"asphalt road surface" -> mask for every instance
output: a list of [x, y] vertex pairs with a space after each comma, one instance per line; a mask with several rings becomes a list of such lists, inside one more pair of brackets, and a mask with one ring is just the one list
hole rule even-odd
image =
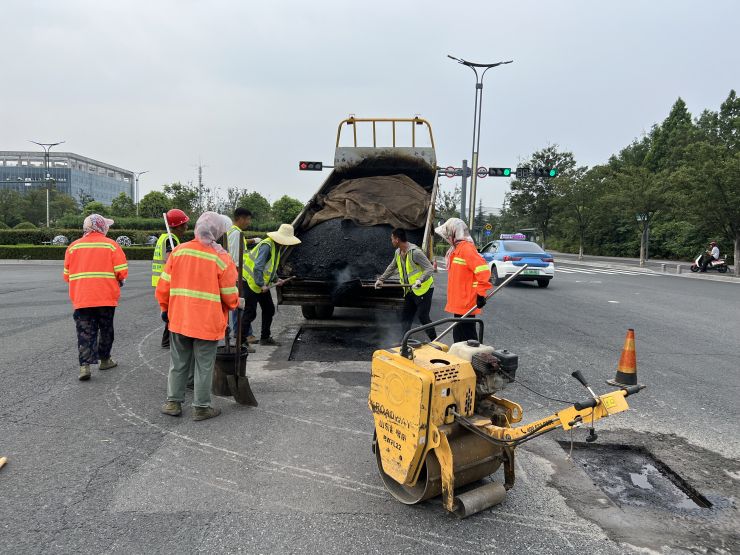
[[[597, 422], [598, 444], [640, 447], [682, 477], [687, 485], [712, 503], [712, 508], [684, 511], [652, 501], [618, 501], [577, 460], [565, 461], [570, 436], [553, 433], [517, 449], [517, 482], [503, 503], [461, 521], [445, 513], [439, 498], [414, 506], [401, 505], [383, 488], [371, 449], [373, 418], [367, 406], [371, 361], [311, 362], [310, 349], [301, 348], [302, 361], [289, 361], [292, 344], [304, 322], [297, 307], [280, 307], [272, 332], [284, 346], [259, 348], [248, 360], [248, 373], [260, 408], [242, 408], [229, 399], [212, 397], [222, 416], [193, 423], [189, 392], [181, 419], [163, 415], [169, 354], [159, 346], [162, 329], [146, 263], [133, 263], [116, 316], [116, 338], [113, 351], [119, 367], [101, 373], [94, 367], [91, 381], [79, 383], [72, 309], [59, 263], [0, 264], [0, 455], [10, 460], [0, 471], [0, 553], [483, 553], [487, 552], [578, 553], [739, 553], [740, 441], [737, 424], [737, 400], [740, 396], [740, 284], [643, 273], [561, 271], [546, 290], [531, 283], [515, 283], [501, 291], [484, 310], [487, 343], [520, 354], [518, 377], [525, 385], [549, 397], [570, 401], [585, 400], [586, 392], [569, 374], [580, 368], [599, 394], [611, 390], [603, 381], [614, 376], [628, 327], [635, 329], [639, 380], [649, 387], [629, 400], [632, 410]], [[383, 328], [393, 338], [392, 313], [339, 309], [326, 325], [356, 329]], [[501, 394], [523, 405], [525, 424], [566, 407], [513, 384]], [[442, 269], [437, 275], [433, 316], [443, 317], [446, 275]], [[578, 457], [587, 432], [581, 428], [574, 433]], [[491, 478], [503, 481], [502, 469]], [[616, 467], [627, 462], [611, 457]]]

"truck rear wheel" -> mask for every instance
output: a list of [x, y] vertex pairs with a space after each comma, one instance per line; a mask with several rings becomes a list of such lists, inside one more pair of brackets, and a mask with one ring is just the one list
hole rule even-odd
[[301, 309], [303, 317], [310, 320], [318, 318], [317, 317], [316, 305], [301, 305]]
[[333, 305], [326, 306], [328, 305], [318, 305], [314, 307], [317, 319], [331, 319], [333, 315], [334, 309]]

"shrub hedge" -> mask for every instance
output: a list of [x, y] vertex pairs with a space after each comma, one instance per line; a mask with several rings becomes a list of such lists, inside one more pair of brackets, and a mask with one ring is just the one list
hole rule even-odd
[[[115, 223], [111, 226], [111, 230], [136, 230], [146, 232], [157, 230], [160, 234], [166, 230], [163, 218], [113, 218]], [[84, 216], [80, 216], [68, 214], [56, 221], [56, 226], [61, 229], [76, 229], [81, 230], [84, 222]], [[266, 222], [262, 223], [252, 223], [250, 226], [253, 231], [258, 232], [276, 231], [282, 223], [278, 222]], [[195, 221], [191, 220], [188, 226], [192, 229], [195, 225]]]
[[33, 224], [34, 223], [29, 222], [22, 222], [15, 225], [13, 229], [18, 230], [34, 230], [38, 228]]
[[0, 222], [0, 230], [6, 229], [10, 229], [10, 226], [1, 221]]
[[[64, 260], [66, 249], [68, 247], [60, 246], [40, 246], [36, 245], [30, 246], [8, 246], [2, 245], [0, 248], [0, 259], [27, 260]], [[152, 260], [154, 249], [150, 247], [123, 247], [127, 260]]]
[[[64, 235], [72, 242], [82, 237], [84, 232], [80, 229], [58, 229], [42, 228], [44, 229], [24, 230], [8, 230], [0, 229], [0, 245], [18, 245], [25, 244], [40, 245], [51, 240], [58, 235]], [[149, 235], [159, 237], [163, 232], [159, 230], [116, 230], [110, 229], [107, 236], [115, 241], [120, 236], [128, 236], [134, 243], [143, 243]], [[187, 231], [181, 239], [181, 243], [195, 239], [193, 231]], [[256, 237], [265, 238], [266, 234], [262, 232], [253, 232], [249, 231], [244, 234], [248, 237]]]

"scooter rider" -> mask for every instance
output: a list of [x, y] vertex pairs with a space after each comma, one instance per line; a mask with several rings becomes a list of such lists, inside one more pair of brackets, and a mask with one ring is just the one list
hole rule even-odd
[[701, 272], [706, 272], [709, 265], [713, 261], [718, 260], [720, 255], [719, 248], [717, 247], [715, 242], [710, 242], [711, 250], [706, 250], [703, 256]]

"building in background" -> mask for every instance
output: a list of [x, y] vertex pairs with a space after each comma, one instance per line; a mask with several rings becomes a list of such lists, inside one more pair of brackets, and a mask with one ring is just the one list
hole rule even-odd
[[[56, 182], [56, 190], [78, 199], [80, 190], [105, 205], [110, 205], [113, 198], [124, 192], [133, 199], [135, 186], [133, 172], [72, 153], [52, 152], [49, 156], [49, 174]], [[23, 193], [28, 189], [43, 187], [46, 182], [44, 153], [35, 151], [0, 151], [0, 188], [10, 188]]]

